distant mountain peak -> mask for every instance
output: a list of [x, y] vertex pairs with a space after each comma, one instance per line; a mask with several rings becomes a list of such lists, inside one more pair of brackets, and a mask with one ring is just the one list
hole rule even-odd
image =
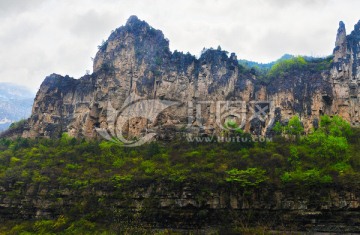
[[29, 90], [23, 86], [10, 83], [0, 83], [0, 132], [4, 130], [9, 127], [11, 123], [29, 117], [31, 113], [32, 105], [35, 95]]

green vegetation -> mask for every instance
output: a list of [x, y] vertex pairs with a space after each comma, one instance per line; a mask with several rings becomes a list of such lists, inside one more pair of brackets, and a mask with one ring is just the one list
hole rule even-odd
[[[299, 118], [296, 116], [289, 121], [288, 126], [275, 125], [277, 135], [272, 142], [244, 144], [239, 143], [189, 143], [184, 140], [177, 140], [170, 143], [155, 142], [136, 148], [125, 148], [111, 142], [86, 141], [71, 138], [65, 134], [59, 139], [20, 139], [14, 140], [0, 139], [0, 185], [8, 189], [0, 193], [15, 200], [20, 198], [25, 189], [30, 187], [39, 188], [47, 187], [51, 189], [48, 200], [62, 202], [63, 198], [59, 196], [66, 189], [73, 191], [75, 195], [81, 195], [85, 192], [89, 193], [87, 197], [82, 197], [70, 208], [63, 208], [56, 219], [10, 224], [3, 223], [0, 227], [0, 233], [13, 234], [49, 234], [85, 234], [84, 230], [93, 234], [126, 234], [126, 229], [139, 229], [134, 234], [146, 234], [147, 229], [137, 224], [139, 212], [149, 216], [147, 211], [133, 212], [118, 212], [110, 211], [111, 199], [105, 194], [90, 193], [99, 190], [112, 193], [112, 198], [121, 198], [128, 204], [129, 195], [136, 190], [154, 185], [164, 185], [175, 190], [189, 184], [194, 190], [194, 197], [201, 201], [213, 191], [222, 188], [227, 190], [248, 193], [261, 187], [284, 188], [290, 187], [305, 192], [315, 186], [319, 189], [336, 187], [360, 189], [360, 130], [350, 128], [349, 124], [337, 116], [331, 118], [327, 116], [321, 117], [320, 128], [305, 136]], [[129, 219], [132, 223], [113, 226], [113, 220], [120, 217]], [[234, 131], [230, 135], [245, 135], [244, 133]], [[229, 121], [228, 126], [235, 125]], [[203, 216], [199, 211], [199, 219]], [[241, 147], [233, 147], [237, 144]]]
[[285, 55], [277, 61], [266, 64], [262, 64], [250, 61], [243, 60], [239, 60], [239, 67], [240, 71], [250, 73], [256, 76], [258, 80], [268, 83], [270, 81], [277, 78], [285, 78], [297, 72], [304, 72], [317, 73], [329, 70], [333, 61], [331, 56], [323, 58], [319, 58], [299, 56]]
[[267, 179], [266, 175], [266, 171], [258, 168], [249, 168], [245, 170], [239, 170], [235, 168], [225, 172], [229, 175], [227, 176], [229, 177], [225, 178], [226, 182], [232, 182], [237, 183], [239, 187], [243, 188], [252, 187], [256, 187], [263, 182], [265, 182]]
[[299, 139], [300, 135], [303, 134], [304, 130], [304, 128], [298, 116], [296, 115], [290, 119], [288, 124], [284, 129], [285, 133], [291, 136], [293, 136], [297, 139]]
[[307, 64], [307, 62], [304, 58], [304, 57], [299, 56], [286, 60], [284, 60], [274, 64], [271, 68], [268, 73], [268, 77], [272, 78], [277, 77], [284, 77], [294, 70], [300, 70], [305, 68]]
[[98, 45], [98, 49], [104, 52], [106, 50], [108, 43], [107, 41], [103, 40], [102, 41], [100, 45]]
[[9, 129], [16, 129], [21, 127], [26, 123], [26, 119], [21, 119], [23, 120], [20, 120], [16, 122], [11, 123], [11, 126], [10, 124]]
[[101, 68], [104, 72], [113, 73], [115, 72], [115, 68], [114, 65], [109, 62], [105, 62], [101, 64]]

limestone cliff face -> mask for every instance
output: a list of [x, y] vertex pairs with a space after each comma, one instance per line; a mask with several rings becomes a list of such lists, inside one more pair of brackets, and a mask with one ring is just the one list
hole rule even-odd
[[[238, 117], [237, 121], [245, 130], [257, 135], [269, 134], [272, 126], [277, 121], [285, 122], [292, 116], [298, 113], [307, 130], [317, 123], [319, 116], [323, 114], [335, 115], [339, 114], [354, 124], [358, 123], [358, 98], [360, 79], [359, 59], [360, 23], [355, 26], [355, 30], [347, 37], [344, 24], [340, 23], [334, 54], [334, 62], [330, 71], [293, 71], [285, 78], [276, 78], [267, 84], [258, 80], [256, 75], [239, 65], [235, 54], [228, 55], [226, 51], [209, 49], [198, 58], [191, 55], [169, 50], [169, 42], [160, 31], [153, 28], [133, 15], [125, 25], [115, 30], [99, 49], [94, 60], [93, 73], [78, 79], [52, 74], [46, 78], [37, 94], [33, 107], [32, 113], [22, 137], [57, 137], [64, 131], [75, 137], [95, 138], [99, 136], [95, 128], [122, 130], [130, 137], [153, 132], [165, 138], [171, 133], [184, 131], [197, 134], [206, 133], [220, 133], [226, 116]], [[119, 110], [139, 98], [147, 100], [177, 101], [177, 105], [173, 105], [161, 112], [155, 120], [148, 120], [141, 118], [132, 118], [124, 126], [118, 127], [109, 118], [109, 107], [115, 110]], [[258, 108], [265, 109], [261, 116], [254, 116], [252, 112], [260, 102]], [[230, 100], [233, 113], [226, 112]], [[133, 105], [138, 108], [142, 103]]]
[[350, 121], [352, 125], [359, 126], [360, 96], [360, 88], [359, 90], [360, 82], [360, 20], [355, 26], [351, 34], [346, 36], [346, 32], [344, 24], [341, 21], [338, 31], [334, 53], [334, 64], [331, 70], [331, 79], [335, 98], [331, 113], [339, 115]]

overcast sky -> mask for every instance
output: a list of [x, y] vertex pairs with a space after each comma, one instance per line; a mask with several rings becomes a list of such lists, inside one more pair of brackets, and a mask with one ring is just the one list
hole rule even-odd
[[262, 62], [274, 61], [286, 53], [298, 55], [323, 56], [331, 54], [334, 46], [339, 20], [345, 21], [347, 33], [351, 32], [355, 23], [360, 19], [360, 0], [192, 0], [173, 1], [169, 0], [15, 0], [0, 0], [0, 82], [11, 82], [24, 85], [36, 91], [45, 77], [53, 72], [78, 78], [85, 74], [86, 70], [92, 71], [91, 57], [95, 56], [97, 49], [102, 40], [107, 38], [112, 30], [124, 24], [129, 16], [136, 15], [157, 29], [161, 29], [170, 42], [171, 50], [177, 50], [191, 53], [198, 56], [203, 47], [216, 47], [220, 45], [225, 50], [236, 53], [239, 59], [247, 59]]

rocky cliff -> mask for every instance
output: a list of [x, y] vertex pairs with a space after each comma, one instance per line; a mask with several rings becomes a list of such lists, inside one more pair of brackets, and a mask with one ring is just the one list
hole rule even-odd
[[[340, 191], [327, 189], [303, 191], [292, 189], [275, 190], [267, 187], [250, 192], [244, 192], [234, 189], [219, 189], [204, 196], [197, 189], [187, 185], [174, 189], [164, 185], [152, 185], [148, 187], [137, 187], [133, 189], [124, 189], [120, 192], [113, 189], [104, 187], [76, 190], [72, 188], [64, 188], [57, 185], [47, 186], [34, 184], [22, 187], [19, 194], [10, 193], [16, 186], [0, 186], [0, 193], [1, 222], [11, 220], [55, 219], [62, 215], [77, 217], [81, 217], [85, 215], [99, 217], [102, 223], [116, 223], [123, 226], [131, 223], [154, 228], [163, 228], [202, 229], [212, 227], [230, 227], [241, 221], [240, 226], [265, 226], [272, 229], [315, 232], [356, 233], [360, 231], [359, 194], [357, 190], [350, 190]], [[231, 234], [225, 232], [221, 234]]]
[[334, 61], [330, 77], [333, 89], [334, 102], [331, 108], [331, 114], [337, 114], [343, 117], [352, 123], [352, 125], [359, 125], [359, 106], [360, 64], [360, 20], [355, 26], [350, 35], [346, 35], [345, 25], [340, 21], [334, 52]]
[[[112, 32], [107, 41], [100, 46], [94, 60], [93, 73], [78, 79], [52, 74], [45, 79], [36, 96], [31, 115], [22, 133], [22, 137], [58, 137], [63, 131], [74, 137], [99, 138], [99, 132], [106, 130], [110, 136], [120, 132], [126, 138], [153, 133], [164, 138], [169, 137], [169, 133], [183, 132], [199, 134], [219, 133], [226, 127], [225, 120], [229, 118], [235, 119], [239, 126], [251, 133], [257, 135], [269, 134], [276, 120], [285, 123], [291, 116], [298, 114], [307, 130], [317, 125], [319, 116], [323, 114], [342, 116], [354, 125], [359, 125], [360, 59], [360, 21], [351, 33], [347, 36], [344, 24], [340, 23], [333, 55], [333, 61], [330, 68], [293, 69], [284, 76], [273, 77], [269, 82], [264, 82], [254, 72], [239, 65], [235, 54], [213, 49], [207, 50], [198, 58], [189, 54], [169, 50], [169, 42], [160, 31], [153, 28], [133, 15], [125, 25]], [[137, 100], [159, 100], [149, 106], [164, 109], [165, 101], [175, 102], [158, 115], [145, 118], [131, 116], [131, 110], [142, 110], [145, 117], [150, 108]], [[126, 122], [118, 121], [125, 107], [129, 107]]]

